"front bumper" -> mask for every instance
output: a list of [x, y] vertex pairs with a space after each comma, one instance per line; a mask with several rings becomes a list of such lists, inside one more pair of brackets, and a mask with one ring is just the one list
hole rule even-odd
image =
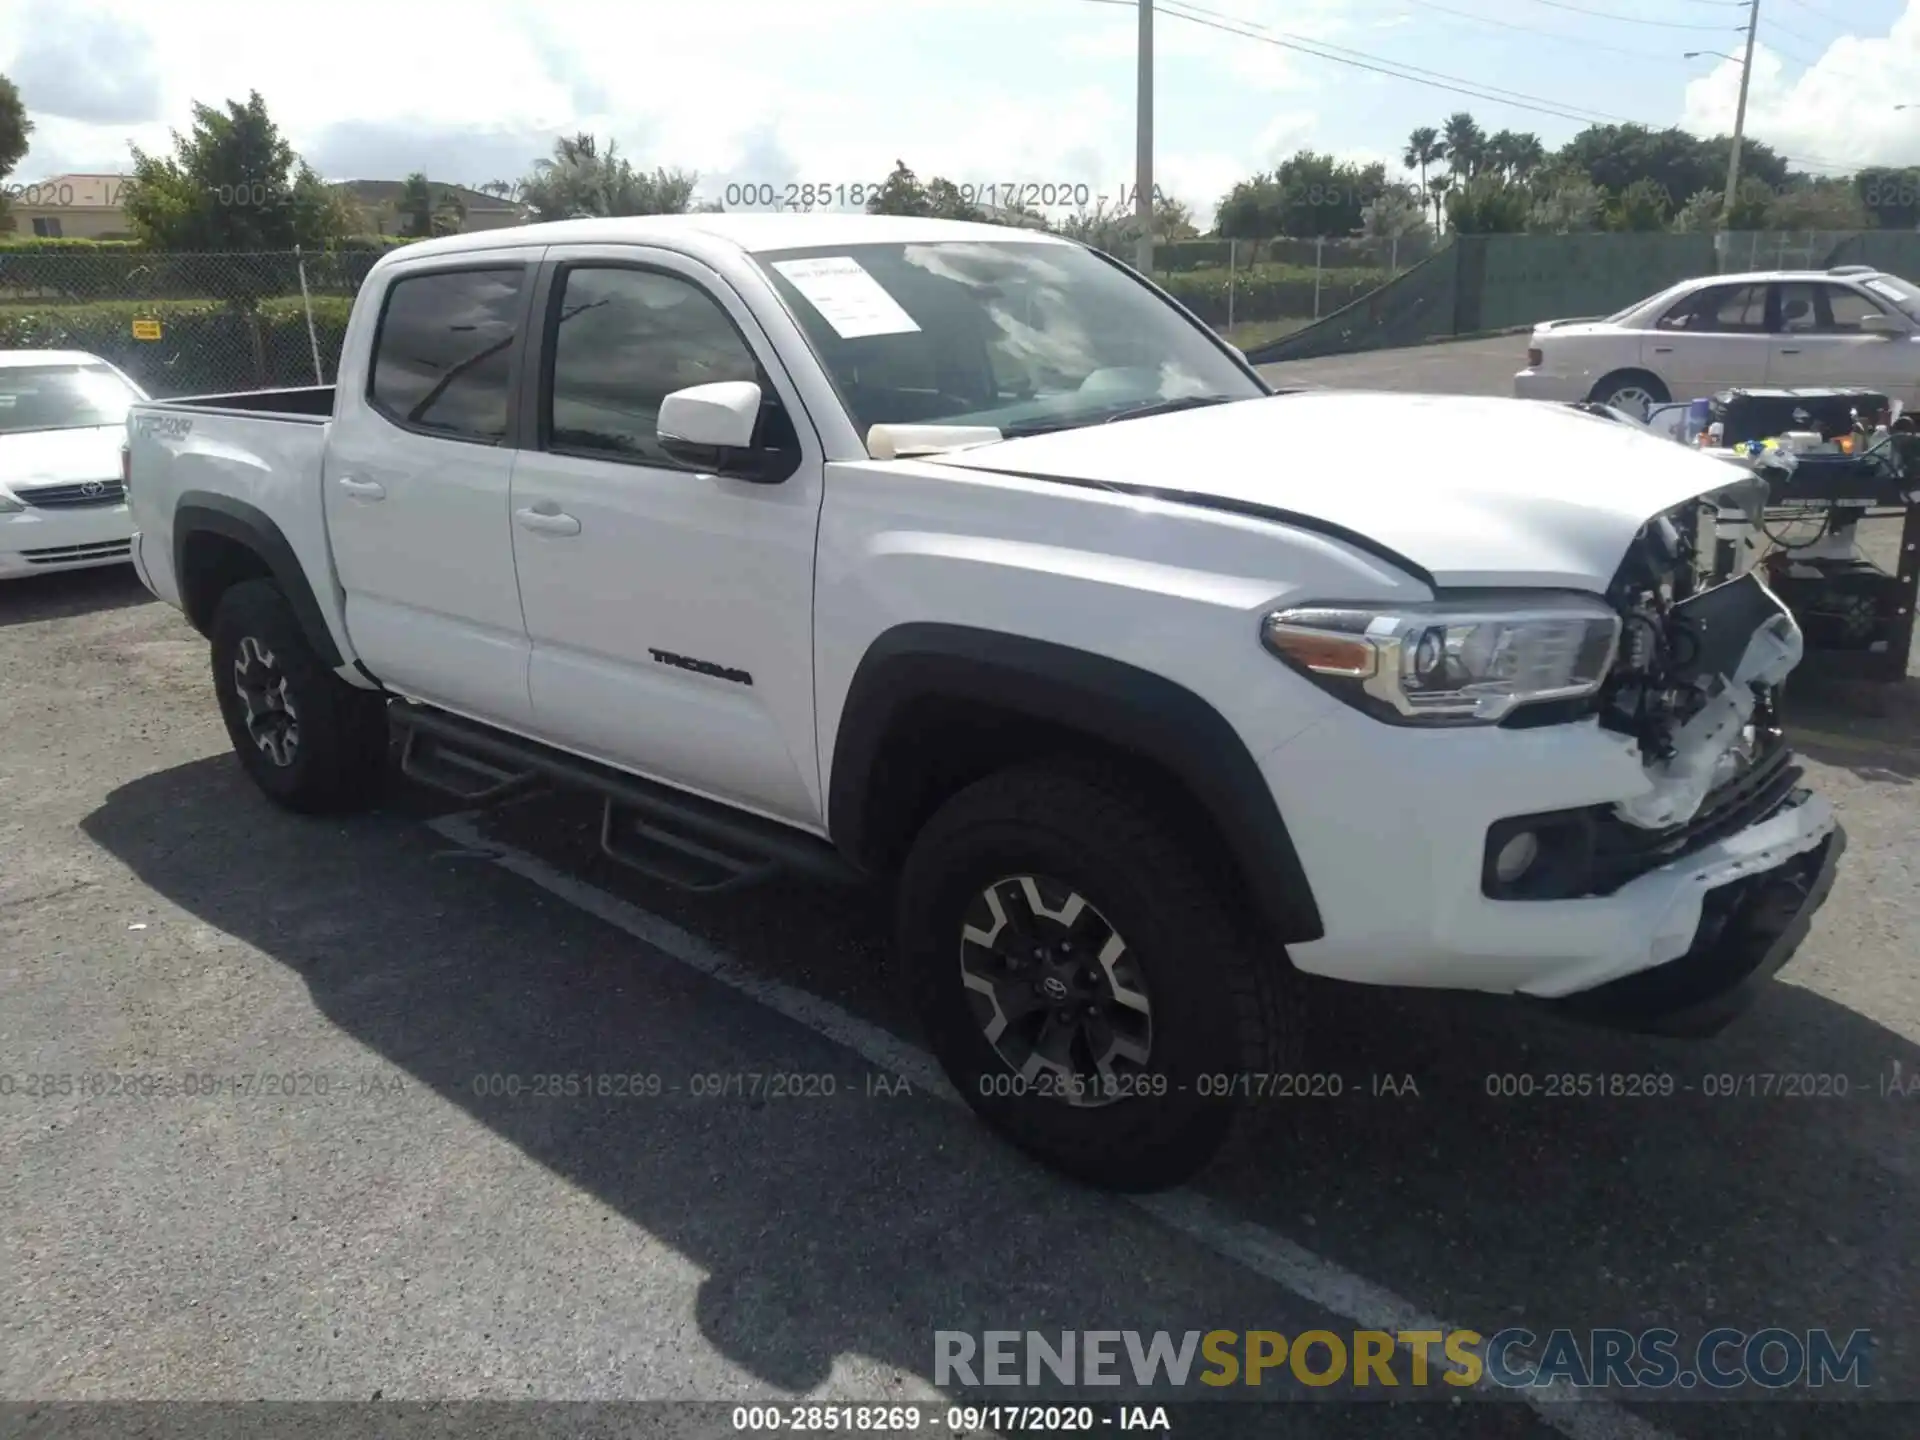
[[[1604, 893], [1559, 900], [1495, 900], [1481, 891], [1485, 836], [1493, 823], [1549, 805], [1610, 805], [1648, 785], [1635, 744], [1590, 722], [1512, 730], [1497, 727], [1425, 732], [1344, 718], [1313, 727], [1268, 754], [1261, 766], [1298, 851], [1324, 925], [1322, 938], [1288, 947], [1302, 971], [1360, 983], [1474, 990], [1560, 1002], [1685, 960], [1685, 974], [1712, 966], [1697, 959], [1720, 894], [1750, 879], [1796, 868], [1808, 854], [1838, 855], [1838, 846], [1822, 848], [1839, 828], [1829, 801], [1802, 790], [1756, 822], [1717, 837]], [[1778, 956], [1754, 958], [1735, 982], [1779, 968], [1793, 951], [1789, 944]], [[1631, 988], [1607, 993], [1598, 1003], [1646, 996]]]
[[1794, 956], [1831, 889], [1848, 839], [1837, 824], [1821, 842], [1779, 866], [1715, 888], [1705, 895], [1692, 946], [1680, 958], [1555, 1002], [1568, 1013], [1615, 1027], [1656, 1034], [1699, 1036], [1714, 1034], [1749, 1004], [1760, 987]]
[[129, 562], [132, 524], [127, 506], [123, 504], [56, 509], [31, 506], [22, 511], [0, 515], [0, 579]]

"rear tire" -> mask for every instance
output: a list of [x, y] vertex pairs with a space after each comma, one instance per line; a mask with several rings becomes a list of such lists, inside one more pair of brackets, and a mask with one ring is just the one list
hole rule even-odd
[[384, 695], [354, 687], [337, 677], [314, 653], [284, 596], [270, 580], [248, 580], [230, 587], [220, 598], [210, 627], [213, 678], [222, 716], [239, 761], [255, 784], [275, 803], [302, 814], [360, 808], [374, 800], [384, 776], [388, 736]]
[[[1033, 1157], [1083, 1182], [1120, 1191], [1149, 1191], [1179, 1184], [1201, 1170], [1225, 1142], [1249, 1076], [1285, 1071], [1298, 1048], [1292, 972], [1282, 952], [1260, 953], [1227, 898], [1204, 879], [1176, 835], [1120, 779], [1062, 764], [1022, 766], [984, 779], [951, 798], [921, 830], [903, 868], [898, 892], [897, 945], [910, 1002], [950, 1080], [986, 1123]], [[1103, 1046], [1108, 1065], [1092, 1063]]]
[[1626, 369], [1606, 375], [1595, 385], [1588, 398], [1592, 402], [1610, 406], [1644, 420], [1648, 406], [1670, 403], [1670, 391], [1657, 376], [1640, 369]]

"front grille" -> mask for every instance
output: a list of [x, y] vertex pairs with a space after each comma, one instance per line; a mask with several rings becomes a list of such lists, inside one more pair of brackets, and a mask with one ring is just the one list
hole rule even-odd
[[125, 502], [126, 488], [119, 479], [107, 480], [14, 489], [13, 493], [24, 504], [38, 508], [77, 508], [115, 505]]
[[126, 539], [113, 541], [25, 550], [19, 552], [30, 565], [49, 565], [120, 558], [130, 559], [131, 541]]
[[1592, 894], [1607, 895], [1639, 876], [1698, 851], [1774, 816], [1793, 799], [1804, 773], [1782, 735], [1777, 731], [1762, 734], [1762, 744], [1748, 770], [1709, 793], [1696, 814], [1682, 825], [1652, 832], [1623, 822], [1606, 807], [1596, 812]]

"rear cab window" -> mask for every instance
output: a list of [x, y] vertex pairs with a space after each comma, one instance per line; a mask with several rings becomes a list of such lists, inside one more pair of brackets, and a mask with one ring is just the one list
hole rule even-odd
[[407, 274], [391, 283], [384, 298], [368, 383], [368, 402], [389, 420], [411, 430], [474, 443], [497, 444], [505, 437], [512, 398], [512, 363], [527, 281], [526, 266], [515, 264]]

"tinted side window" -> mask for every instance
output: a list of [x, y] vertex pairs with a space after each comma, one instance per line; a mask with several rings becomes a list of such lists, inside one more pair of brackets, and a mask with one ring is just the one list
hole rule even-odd
[[625, 268], [579, 267], [565, 271], [555, 316], [549, 403], [549, 443], [554, 449], [605, 455], [663, 467], [684, 468], [659, 447], [656, 429], [661, 402], [668, 393], [691, 386], [726, 381], [753, 381], [767, 387], [754, 357], [718, 302], [694, 284], [669, 274]]
[[1764, 285], [1713, 286], [1676, 305], [1658, 323], [1658, 329], [1710, 333], [1759, 333], [1765, 329], [1766, 289]]
[[1830, 299], [1832, 329], [1837, 333], [1851, 333], [1859, 330], [1861, 320], [1866, 317], [1883, 315], [1885, 311], [1861, 292], [1850, 287], [1830, 286], [1826, 288]]
[[510, 362], [525, 275], [525, 267], [420, 274], [396, 281], [386, 297], [372, 369], [370, 396], [375, 406], [400, 423], [468, 440], [497, 443], [505, 434], [509, 403]]

